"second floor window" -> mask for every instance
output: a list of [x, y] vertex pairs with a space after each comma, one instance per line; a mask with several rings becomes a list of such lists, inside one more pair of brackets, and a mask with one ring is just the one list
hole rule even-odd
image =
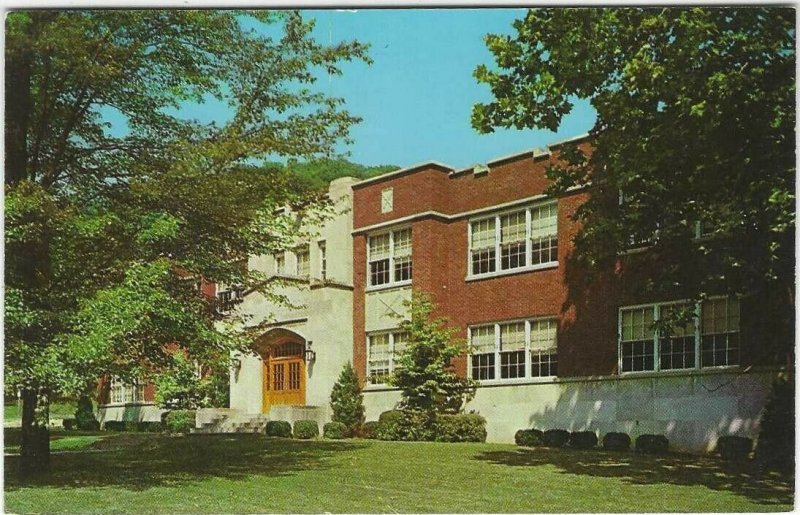
[[393, 284], [406, 284], [412, 280], [412, 257], [411, 228], [399, 230], [368, 237], [369, 286], [375, 286]]
[[327, 266], [326, 245], [326, 241], [319, 241], [318, 245], [320, 260], [320, 278], [324, 280], [327, 278]]
[[300, 277], [308, 277], [310, 274], [310, 255], [308, 246], [300, 248], [295, 251], [296, 259], [296, 275]]
[[475, 276], [516, 269], [533, 268], [558, 262], [557, 201], [548, 201], [517, 211], [501, 214], [471, 222], [469, 229], [470, 275]]
[[286, 273], [285, 258], [284, 253], [277, 253], [273, 255], [275, 267], [275, 274], [282, 274]]

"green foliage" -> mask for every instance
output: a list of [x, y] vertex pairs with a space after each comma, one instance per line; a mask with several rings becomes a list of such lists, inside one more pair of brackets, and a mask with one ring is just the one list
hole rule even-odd
[[403, 409], [401, 410], [393, 410], [382, 413], [379, 417], [376, 433], [377, 438], [381, 440], [410, 441], [433, 441], [436, 436], [436, 420], [435, 413], [416, 410]]
[[66, 418], [62, 419], [62, 427], [66, 430], [72, 430], [77, 428], [76, 420], [73, 418]]
[[521, 446], [534, 447], [543, 445], [543, 433], [541, 430], [533, 429], [521, 429], [516, 432], [514, 438], [517, 445]]
[[472, 413], [467, 414], [438, 414], [436, 418], [436, 430], [435, 441], [444, 442], [485, 442], [487, 437], [486, 426], [486, 421], [482, 416]]
[[363, 423], [358, 432], [358, 436], [367, 439], [377, 439], [378, 421], [368, 421]]
[[761, 416], [760, 427], [755, 455], [757, 460], [766, 467], [783, 471], [794, 471], [795, 445], [795, 381], [782, 378], [774, 381], [771, 394]]
[[295, 422], [293, 430], [293, 437], [300, 439], [311, 439], [319, 436], [319, 427], [316, 421], [310, 420], [299, 420]]
[[579, 431], [570, 433], [569, 438], [569, 446], [580, 449], [591, 449], [597, 447], [598, 439], [596, 433], [592, 431]]
[[185, 434], [188, 433], [195, 428], [196, 412], [193, 410], [172, 410], [174, 411], [169, 411], [164, 419], [164, 426], [168, 432], [174, 434], [181, 433]]
[[343, 439], [350, 434], [347, 426], [343, 423], [334, 421], [327, 423], [323, 426], [323, 434], [324, 438], [331, 439]]
[[325, 158], [306, 162], [290, 163], [289, 170], [292, 175], [297, 177], [303, 187], [314, 190], [326, 191], [330, 182], [341, 177], [354, 177], [360, 179], [365, 179], [396, 170], [397, 166], [388, 165], [366, 166], [350, 162], [341, 158], [336, 159]]
[[722, 459], [728, 461], [743, 461], [748, 458], [753, 447], [753, 440], [749, 438], [737, 436], [723, 436], [718, 439], [716, 449]]
[[612, 451], [629, 451], [631, 440], [630, 436], [625, 433], [611, 432], [604, 435], [602, 443], [604, 449]]
[[99, 428], [99, 424], [96, 419], [94, 413], [94, 407], [91, 398], [85, 394], [79, 397], [77, 404], [77, 408], [75, 412], [75, 422], [77, 429], [84, 430], [90, 430], [95, 428]]
[[[317, 83], [317, 69], [337, 77], [344, 61], [368, 61], [365, 45], [349, 40], [326, 46], [313, 39], [313, 22], [292, 11], [173, 10], [119, 10], [41, 11], [12, 12], [6, 21], [7, 108], [5, 179], [5, 383], [28, 392], [26, 404], [39, 404], [35, 419], [23, 418], [23, 427], [46, 426], [49, 395], [82, 392], [87, 382], [108, 374], [126, 381], [165, 373], [175, 366], [175, 346], [191, 361], [210, 367], [224, 366], [231, 352], [248, 350], [251, 339], [236, 323], [215, 323], [213, 306], [194, 286], [200, 277], [253, 290], [279, 302], [259, 273], [240, 266], [246, 256], [270, 254], [298, 237], [297, 216], [313, 222], [328, 215], [328, 203], [319, 192], [310, 191], [285, 168], [269, 165], [276, 158], [315, 160], [327, 156], [340, 143], [348, 141], [350, 126], [359, 121]], [[205, 123], [185, 117], [183, 106], [208, 100], [228, 105], [232, 114], [229, 119]], [[176, 381], [173, 391], [186, 398], [196, 397]], [[293, 209], [280, 215], [276, 210], [287, 205]]]
[[466, 352], [466, 341], [456, 340], [454, 336], [455, 330], [447, 327], [444, 318], [433, 318], [434, 304], [426, 294], [419, 292], [414, 292], [411, 300], [403, 303], [410, 313], [410, 320], [404, 320], [399, 326], [408, 333], [408, 340], [404, 349], [396, 358], [396, 366], [393, 374], [389, 379], [389, 383], [402, 391], [401, 408], [413, 411], [421, 411], [431, 413], [427, 418], [432, 421], [434, 413], [459, 413], [466, 402], [474, 397], [477, 383], [470, 379], [459, 376], [452, 367], [451, 360]]
[[221, 381], [220, 376], [227, 376], [228, 371], [225, 360], [221, 359], [212, 362], [212, 367], [207, 367], [203, 370], [179, 352], [172, 355], [173, 364], [155, 378], [155, 401], [161, 407], [169, 409], [196, 409], [202, 407], [227, 407], [227, 381]]
[[344, 424], [347, 429], [347, 434], [353, 435], [364, 420], [364, 412], [362, 388], [358, 377], [354, 368], [349, 361], [343, 368], [337, 381], [332, 388], [330, 405], [333, 413], [332, 420]]
[[569, 440], [570, 434], [568, 431], [560, 429], [551, 429], [543, 432], [542, 437], [542, 442], [544, 446], [551, 447], [563, 447]]
[[278, 420], [271, 421], [273, 420], [267, 422], [265, 430], [267, 436], [275, 437], [290, 438], [292, 437], [292, 429], [291, 425], [288, 421]]
[[[721, 8], [530, 9], [525, 17], [514, 22], [515, 35], [488, 35], [485, 40], [497, 67], [479, 66], [474, 73], [479, 82], [490, 86], [493, 100], [473, 107], [472, 123], [479, 131], [490, 132], [497, 127], [534, 128], [556, 130], [576, 98], [588, 99], [598, 114], [590, 138], [593, 150], [568, 144], [560, 149], [561, 162], [547, 171], [553, 184], [549, 192], [557, 196], [571, 187], [592, 182], [592, 196], [575, 214], [582, 227], [576, 238], [576, 259], [590, 279], [611, 269], [621, 252], [630, 247], [632, 235], [649, 239], [653, 252], [623, 257], [627, 270], [642, 274], [635, 287], [650, 298], [700, 298], [705, 294], [758, 292], [771, 321], [770, 331], [760, 335], [760, 345], [770, 347], [766, 354], [782, 365], [794, 339], [795, 153], [796, 37], [794, 8], [765, 6]], [[697, 223], [702, 224], [704, 237], [695, 238]]]
[[668, 440], [664, 435], [644, 434], [636, 438], [635, 447], [636, 452], [651, 454], [664, 454], [668, 452], [669, 444]]

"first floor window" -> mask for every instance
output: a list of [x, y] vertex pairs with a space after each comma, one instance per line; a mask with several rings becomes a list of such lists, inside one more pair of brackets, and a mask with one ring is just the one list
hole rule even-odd
[[474, 327], [470, 327], [470, 369], [471, 377], [478, 380], [509, 379], [532, 377], [547, 377], [557, 375], [557, 346], [556, 342], [557, 320], [550, 318], [499, 323]]
[[408, 340], [408, 333], [403, 331], [393, 331], [369, 334], [367, 337], [368, 343], [367, 375], [368, 381], [372, 384], [385, 384], [389, 376], [394, 372], [397, 367], [396, 358], [406, 347]]
[[136, 378], [132, 383], [127, 383], [117, 377], [113, 377], [111, 381], [110, 390], [110, 402], [114, 404], [129, 403], [139, 403], [144, 401], [144, 383]]
[[717, 297], [698, 303], [675, 302], [620, 308], [620, 372], [632, 372], [688, 369], [739, 365], [740, 344], [739, 329], [739, 300], [732, 297]]

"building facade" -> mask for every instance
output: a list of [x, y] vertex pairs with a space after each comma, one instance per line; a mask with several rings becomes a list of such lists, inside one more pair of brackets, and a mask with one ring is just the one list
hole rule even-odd
[[404, 313], [403, 303], [415, 289], [427, 292], [471, 350], [455, 363], [457, 371], [480, 382], [475, 398], [465, 407], [486, 417], [489, 441], [509, 442], [520, 428], [621, 431], [635, 437], [646, 433], [665, 434], [676, 449], [711, 451], [720, 435], [756, 435], [758, 421], [776, 369], [759, 366], [756, 326], [747, 316], [750, 300], [720, 296], [691, 307], [697, 314], [696, 322], [662, 338], [651, 323], [686, 305], [680, 298], [660, 299], [643, 298], [636, 288], [636, 278], [613, 271], [589, 285], [581, 281], [574, 263], [573, 241], [580, 228], [572, 217], [591, 192], [590, 186], [553, 199], [544, 194], [548, 184], [544, 169], [560, 156], [558, 143], [545, 150], [532, 150], [459, 171], [433, 161], [354, 184], [353, 260], [354, 363], [364, 379], [368, 421], [396, 405], [400, 394], [381, 381], [394, 368], [393, 354], [401, 348], [406, 337], [398, 328]]

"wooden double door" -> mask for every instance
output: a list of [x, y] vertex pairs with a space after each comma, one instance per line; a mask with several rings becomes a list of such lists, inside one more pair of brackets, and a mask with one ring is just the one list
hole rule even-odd
[[270, 346], [268, 354], [264, 359], [263, 404], [263, 412], [268, 413], [271, 407], [277, 405], [305, 405], [305, 382], [306, 374], [304, 356], [304, 347], [303, 343], [292, 341], [287, 341]]

